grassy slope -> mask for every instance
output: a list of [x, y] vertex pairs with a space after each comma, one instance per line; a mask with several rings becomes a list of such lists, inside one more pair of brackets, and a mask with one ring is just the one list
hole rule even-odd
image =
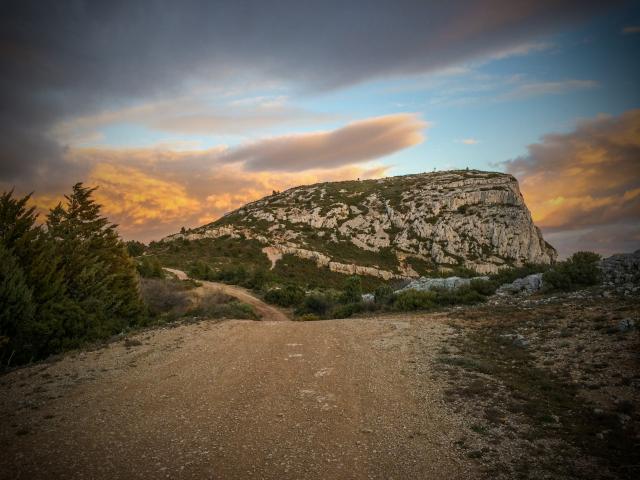
[[[245, 213], [254, 210], [273, 213], [276, 208], [296, 206], [307, 209], [318, 208], [324, 214], [337, 205], [344, 204], [366, 210], [362, 203], [373, 192], [386, 201], [396, 210], [402, 210], [403, 196], [410, 196], [413, 189], [436, 188], [440, 173], [424, 175], [409, 175], [380, 180], [329, 182], [298, 187], [263, 198], [231, 213], [210, 224], [186, 232], [201, 233], [209, 229], [229, 225], [250, 229], [255, 234], [269, 236], [268, 229], [274, 225], [264, 220], [258, 220]], [[180, 239], [151, 245], [149, 253], [155, 256], [165, 265], [187, 270], [194, 262], [201, 261], [217, 271], [229, 266], [241, 267], [251, 271], [261, 270], [269, 272], [270, 280], [275, 283], [294, 283], [312, 288], [320, 286], [331, 288], [340, 287], [348, 276], [316, 267], [314, 262], [287, 256], [270, 271], [270, 261], [261, 250], [262, 246], [257, 240], [222, 238], [185, 241]], [[393, 248], [388, 248], [375, 252], [359, 248], [336, 230], [316, 229], [306, 224], [278, 221], [289, 229], [300, 233], [300, 247], [324, 253], [336, 262], [374, 267], [399, 273], [399, 263]], [[420, 275], [438, 276], [440, 267], [425, 259], [409, 255], [405, 261]], [[364, 290], [371, 290], [383, 282], [375, 277], [364, 277]], [[473, 273], [462, 268], [458, 265], [448, 265], [452, 275], [468, 276]], [[465, 178], [481, 177], [477, 171], [457, 171]], [[482, 179], [505, 174], [482, 172]], [[392, 237], [400, 232], [392, 228], [386, 232]], [[428, 216], [429, 205], [420, 205], [424, 212]], [[338, 242], [329, 240], [332, 233], [336, 235]]]

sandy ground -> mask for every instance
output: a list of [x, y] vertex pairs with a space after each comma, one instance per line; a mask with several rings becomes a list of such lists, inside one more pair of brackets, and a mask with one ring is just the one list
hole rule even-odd
[[[53, 478], [127, 478], [402, 479], [449, 479], [478, 477], [473, 464], [456, 450], [457, 433], [465, 427], [447, 411], [442, 392], [445, 386], [424, 372], [419, 379], [415, 371], [415, 357], [433, 358], [443, 337], [453, 333], [438, 315], [428, 315], [308, 322], [275, 321], [265, 314], [266, 321], [207, 322], [148, 331], [100, 349], [65, 356], [61, 360], [20, 369], [0, 377], [0, 478], [24, 479]], [[263, 314], [273, 307], [258, 304]]]

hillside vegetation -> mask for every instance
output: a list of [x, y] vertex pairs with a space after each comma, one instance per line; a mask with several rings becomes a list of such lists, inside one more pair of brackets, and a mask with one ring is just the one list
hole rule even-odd
[[501, 269], [529, 264], [551, 264], [556, 258], [556, 251], [545, 242], [533, 222], [514, 178], [502, 173], [471, 171], [452, 171], [361, 181], [330, 182], [298, 187], [260, 199], [226, 215], [213, 223], [172, 235], [152, 245], [150, 251], [164, 262], [184, 267], [201, 260], [216, 272], [240, 263], [247, 270], [271, 269], [278, 279], [299, 276], [300, 270], [304, 271], [304, 279], [312, 283], [332, 284], [342, 277], [331, 275], [327, 272], [373, 279], [400, 280], [425, 275], [459, 274], [466, 275], [494, 273]]

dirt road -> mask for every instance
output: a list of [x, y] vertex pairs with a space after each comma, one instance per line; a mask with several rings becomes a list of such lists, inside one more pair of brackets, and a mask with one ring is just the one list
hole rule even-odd
[[[261, 320], [276, 321], [288, 321], [289, 319], [281, 310], [264, 302], [242, 287], [221, 283], [198, 280], [202, 285], [200, 294], [205, 294], [209, 290], [213, 290], [220, 291], [228, 295], [235, 297], [241, 301], [252, 306], [259, 316]], [[178, 279], [183, 280], [188, 278], [186, 273], [178, 269], [165, 268], [165, 270], [175, 275]]]
[[0, 377], [0, 477], [17, 479], [60, 478], [122, 479], [135, 478], [296, 479], [437, 479], [476, 478], [476, 471], [454, 446], [463, 428], [447, 410], [442, 389], [424, 368], [416, 373], [415, 357], [432, 358], [442, 337], [452, 333], [437, 317], [402, 317], [309, 322], [249, 321], [204, 322], [145, 332], [95, 351], [69, 355], [59, 361], [18, 370]]

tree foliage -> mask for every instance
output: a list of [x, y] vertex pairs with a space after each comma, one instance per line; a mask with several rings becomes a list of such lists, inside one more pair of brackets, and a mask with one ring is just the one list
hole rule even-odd
[[555, 291], [553, 290], [568, 291], [573, 290], [598, 284], [601, 280], [601, 272], [598, 265], [601, 258], [598, 254], [591, 252], [582, 252], [575, 253], [565, 261], [559, 262], [552, 268], [545, 272], [543, 276], [543, 283], [545, 291]]
[[116, 226], [100, 215], [100, 206], [91, 198], [94, 190], [77, 183], [64, 203], [59, 204], [48, 213], [44, 227], [36, 225], [36, 215], [33, 207], [27, 207], [31, 195], [16, 199], [11, 191], [0, 196], [0, 256], [2, 260], [2, 270], [0, 282], [0, 300], [3, 312], [0, 325], [0, 361], [5, 365], [9, 358], [22, 363], [77, 346], [82, 342], [104, 338], [138, 322], [145, 312], [140, 297], [135, 266], [117, 233]]

